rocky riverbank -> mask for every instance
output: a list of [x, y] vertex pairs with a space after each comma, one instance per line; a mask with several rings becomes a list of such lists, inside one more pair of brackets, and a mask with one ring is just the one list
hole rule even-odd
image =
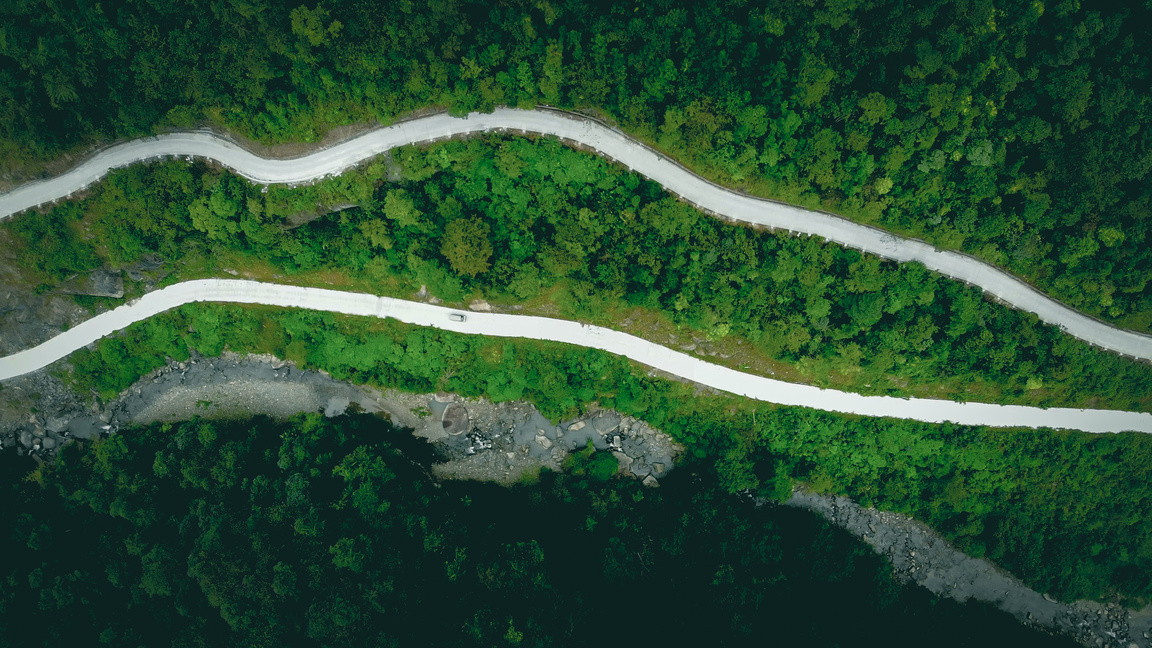
[[[199, 358], [171, 364], [144, 377], [107, 406], [84, 402], [45, 370], [5, 383], [0, 391], [0, 444], [48, 460], [73, 438], [115, 433], [128, 424], [188, 419], [196, 415], [215, 418], [244, 417], [256, 412], [282, 417], [301, 412], [319, 412], [336, 417], [352, 408], [385, 416], [432, 444], [441, 461], [433, 465], [433, 473], [444, 479], [471, 479], [510, 484], [546, 468], [559, 471], [568, 453], [591, 442], [597, 449], [614, 452], [622, 474], [654, 486], [673, 470], [682, 449], [668, 436], [637, 419], [609, 410], [592, 409], [579, 418], [553, 424], [528, 403], [496, 403], [449, 394], [412, 394], [389, 390], [381, 392], [337, 381], [320, 372], [302, 370], [272, 357], [225, 355], [219, 358]], [[890, 560], [898, 577], [959, 601], [974, 600], [990, 602], [1025, 623], [1073, 636], [1087, 647], [1152, 648], [1152, 607], [1140, 613], [1092, 602], [1060, 603], [1031, 590], [987, 561], [974, 559], [956, 550], [928, 528], [907, 517], [860, 507], [849, 499], [797, 491], [786, 505], [811, 510], [859, 537]]]
[[163, 367], [142, 378], [110, 404], [84, 403], [46, 370], [8, 382], [0, 396], [0, 410], [10, 414], [0, 429], [0, 444], [48, 460], [73, 439], [115, 433], [125, 425], [190, 419], [195, 416], [218, 418], [242, 418], [257, 412], [281, 418], [302, 412], [318, 412], [337, 417], [353, 407], [361, 411], [389, 416], [394, 423], [431, 442], [442, 460], [432, 470], [442, 478], [482, 480], [508, 484], [546, 468], [559, 472], [569, 452], [591, 444], [599, 450], [613, 451], [621, 467], [620, 472], [653, 486], [672, 471], [682, 449], [668, 436], [635, 419], [610, 410], [592, 409], [581, 417], [554, 424], [528, 403], [494, 403], [481, 399], [465, 399], [449, 394], [409, 394], [393, 390], [377, 391], [337, 381], [322, 372], [302, 370], [271, 356], [242, 356], [227, 353], [218, 358], [195, 358]]
[[1085, 646], [1108, 648], [1146, 648], [1152, 645], [1152, 606], [1137, 613], [1117, 605], [1105, 605], [1090, 601], [1080, 601], [1070, 604], [1059, 603], [1047, 595], [1036, 592], [986, 560], [973, 558], [955, 549], [928, 527], [906, 516], [866, 508], [846, 498], [797, 490], [785, 505], [815, 512], [869, 544], [876, 551], [889, 559], [898, 578], [905, 582], [914, 582], [935, 594], [961, 601], [975, 600], [989, 603], [1017, 618], [1021, 623], [1072, 636]]

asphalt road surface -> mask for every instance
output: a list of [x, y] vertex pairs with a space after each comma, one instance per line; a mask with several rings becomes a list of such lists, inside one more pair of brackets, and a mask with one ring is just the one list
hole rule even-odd
[[0, 359], [0, 381], [40, 369], [89, 344], [124, 327], [186, 303], [206, 301], [272, 305], [394, 319], [411, 324], [469, 334], [553, 341], [600, 349], [716, 389], [772, 403], [869, 416], [1002, 427], [1041, 427], [1075, 429], [1095, 433], [1129, 431], [1152, 433], [1152, 413], [1015, 406], [933, 400], [869, 396], [783, 382], [728, 369], [621, 332], [571, 321], [531, 316], [468, 312], [463, 323], [451, 319], [454, 309], [374, 295], [239, 280], [211, 279], [179, 283], [146, 295], [136, 301], [97, 316], [33, 348]]

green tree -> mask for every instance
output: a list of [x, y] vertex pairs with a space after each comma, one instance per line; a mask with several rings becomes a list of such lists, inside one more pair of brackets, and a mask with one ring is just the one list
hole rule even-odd
[[475, 276], [489, 271], [493, 248], [489, 238], [491, 233], [489, 225], [480, 218], [460, 218], [447, 224], [440, 250], [456, 273], [468, 276]]

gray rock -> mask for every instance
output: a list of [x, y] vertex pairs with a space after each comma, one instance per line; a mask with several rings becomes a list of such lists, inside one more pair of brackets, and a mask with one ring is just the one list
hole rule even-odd
[[338, 397], [334, 396], [329, 399], [325, 408], [325, 416], [330, 418], [342, 415], [346, 410], [350, 404], [350, 399], [343, 397]]
[[647, 487], [658, 487], [659, 483], [657, 479], [650, 474], [643, 479], [642, 484]]
[[586, 425], [586, 421], [578, 421], [575, 423], [571, 424], [568, 428], [569, 431], [575, 431], [582, 430]]
[[46, 449], [52, 449], [56, 447], [57, 443], [55, 439], [50, 437], [42, 439], [42, 446]]
[[626, 454], [621, 452], [613, 452], [613, 456], [618, 460], [618, 463], [622, 469], [628, 468], [634, 462], [633, 458]]
[[662, 475], [665, 471], [665, 467], [663, 463], [656, 462], [658, 463], [652, 463], [651, 466], [654, 474], [658, 475]]
[[101, 297], [122, 298], [124, 294], [123, 285], [123, 279], [120, 272], [104, 269], [98, 269], [88, 275], [86, 286], [82, 294]]
[[489, 312], [493, 309], [490, 304], [483, 300], [476, 300], [469, 305], [469, 309], [474, 311], [483, 312]]
[[68, 420], [64, 418], [55, 417], [49, 419], [45, 427], [49, 432], [58, 433], [62, 432], [68, 428]]

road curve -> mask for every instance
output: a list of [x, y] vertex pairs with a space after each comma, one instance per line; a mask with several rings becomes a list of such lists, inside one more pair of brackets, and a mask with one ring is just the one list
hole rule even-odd
[[145, 160], [169, 156], [191, 156], [213, 159], [256, 184], [297, 184], [336, 174], [395, 147], [431, 141], [469, 133], [504, 131], [549, 135], [582, 144], [663, 186], [666, 190], [704, 210], [742, 222], [818, 236], [837, 243], [900, 262], [916, 261], [946, 276], [973, 284], [1016, 308], [1036, 314], [1039, 318], [1086, 342], [1123, 355], [1152, 361], [1152, 336], [1119, 329], [1055, 301], [1019, 279], [967, 255], [938, 249], [920, 240], [906, 239], [832, 215], [739, 194], [707, 181], [620, 132], [592, 120], [549, 110], [502, 109], [489, 113], [473, 113], [462, 119], [443, 114], [415, 119], [363, 134], [346, 142], [295, 159], [264, 159], [217, 135], [205, 132], [175, 133], [111, 146], [62, 176], [22, 186], [0, 196], [0, 219], [30, 208], [63, 198], [87, 187], [114, 169]]
[[125, 327], [181, 305], [194, 302], [224, 302], [304, 308], [353, 315], [395, 319], [410, 324], [427, 326], [459, 333], [553, 341], [603, 350], [709, 387], [771, 403], [860, 415], [999, 427], [1062, 428], [1098, 433], [1128, 431], [1152, 433], [1152, 414], [1109, 410], [1054, 409], [934, 400], [868, 396], [778, 381], [725, 368], [625, 333], [575, 322], [541, 317], [487, 313], [468, 313], [464, 323], [449, 320], [450, 308], [366, 294], [238, 280], [210, 279], [179, 283], [148, 294], [138, 300], [95, 317], [31, 349], [0, 358], [0, 381], [38, 370], [99, 339]]

